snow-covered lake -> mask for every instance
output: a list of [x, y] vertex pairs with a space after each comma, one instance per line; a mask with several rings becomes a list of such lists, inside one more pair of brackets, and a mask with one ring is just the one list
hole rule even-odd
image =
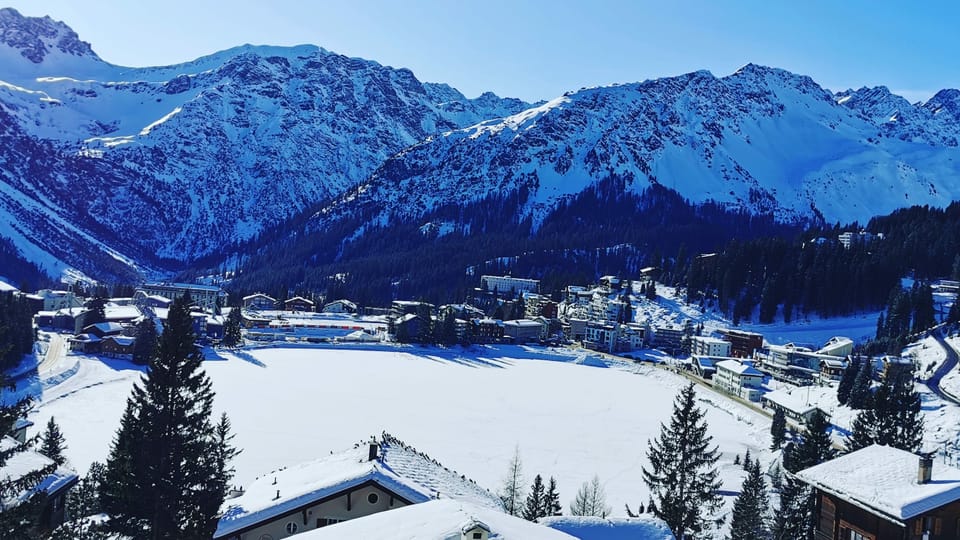
[[[217, 391], [216, 408], [229, 413], [241, 452], [235, 461], [236, 483], [242, 486], [262, 474], [351, 446], [385, 430], [493, 491], [499, 488], [515, 448], [519, 447], [527, 484], [538, 474], [556, 477], [564, 504], [572, 500], [580, 484], [599, 474], [614, 514], [623, 516], [625, 502], [634, 507], [648, 499], [641, 472], [649, 439], [659, 434], [660, 422], [668, 421], [674, 397], [686, 379], [656, 367], [610, 363], [578, 353], [505, 346], [470, 350], [427, 348], [357, 350], [349, 348], [270, 348], [243, 350], [237, 354], [208, 352], [211, 359], [204, 363]], [[132, 364], [68, 355], [64, 360], [76, 373], [43, 389], [38, 409], [30, 418], [40, 427], [53, 414], [67, 438], [67, 456], [82, 473], [93, 460], [104, 460], [131, 387], [141, 373]], [[733, 458], [748, 449], [767, 458], [769, 419], [707, 390], [700, 390], [712, 435], [723, 454], [721, 468], [730, 504], [743, 476]]]

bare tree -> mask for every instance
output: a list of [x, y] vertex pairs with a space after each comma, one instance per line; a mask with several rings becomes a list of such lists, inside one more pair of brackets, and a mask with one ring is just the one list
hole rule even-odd
[[598, 476], [596, 474], [590, 482], [584, 482], [578, 491], [574, 501], [570, 504], [571, 515], [578, 516], [590, 516], [605, 517], [610, 514], [611, 508], [606, 505], [606, 499], [605, 492]]
[[516, 446], [514, 455], [510, 462], [507, 475], [504, 479], [502, 491], [498, 494], [503, 504], [506, 512], [511, 515], [518, 516], [523, 512], [524, 490], [524, 485], [522, 469], [522, 464], [520, 459], [519, 446]]

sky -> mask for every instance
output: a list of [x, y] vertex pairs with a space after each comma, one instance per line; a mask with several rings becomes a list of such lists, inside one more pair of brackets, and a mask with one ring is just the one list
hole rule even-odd
[[831, 90], [883, 85], [912, 101], [926, 99], [941, 88], [960, 88], [960, 40], [956, 39], [960, 2], [935, 0], [915, 4], [897, 1], [685, 0], [663, 1], [631, 0], [345, 0], [165, 0], [161, 2], [117, 0], [7, 0], [6, 5], [30, 16], [48, 15], [69, 25], [107, 62], [134, 67], [176, 64], [245, 43], [275, 45], [315, 44], [331, 51], [412, 70], [421, 81], [448, 83], [472, 98], [486, 91], [531, 101], [551, 98], [584, 87], [639, 81], [705, 69], [722, 77], [751, 62], [807, 75]]

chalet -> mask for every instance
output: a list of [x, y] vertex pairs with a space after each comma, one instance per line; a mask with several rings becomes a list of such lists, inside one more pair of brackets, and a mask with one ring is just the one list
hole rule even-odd
[[261, 311], [272, 310], [276, 309], [277, 302], [274, 298], [262, 293], [256, 293], [242, 298], [242, 309], [247, 309]]
[[194, 304], [203, 309], [213, 311], [219, 306], [227, 306], [228, 294], [219, 287], [203, 285], [180, 283], [148, 283], [137, 289], [133, 298], [135, 303], [139, 303], [142, 298], [149, 296], [160, 296], [174, 300], [189, 293]]
[[762, 406], [775, 411], [779, 409], [783, 411], [786, 418], [798, 426], [805, 426], [818, 409], [815, 405], [811, 405], [808, 401], [801, 396], [803, 389], [795, 389], [796, 394], [784, 389], [779, 389], [764, 394], [761, 399]]
[[91, 334], [81, 333], [68, 338], [68, 345], [70, 350], [80, 352], [86, 354], [96, 354], [101, 353], [102, 339], [95, 335]]
[[960, 538], [960, 469], [935, 462], [931, 456], [918, 456], [906, 451], [885, 446], [873, 445], [798, 472], [796, 477], [815, 490], [817, 521], [815, 540], [943, 540]]
[[[4, 509], [16, 507], [42, 493], [41, 505], [38, 517], [38, 527], [44, 530], [51, 530], [63, 523], [65, 516], [65, 502], [67, 493], [78, 481], [77, 473], [64, 466], [58, 466], [35, 486], [29, 489], [0, 494], [0, 508]], [[53, 467], [55, 462], [32, 449], [12, 454], [0, 467], [0, 477], [15, 482], [34, 471]], [[5, 453], [12, 451], [20, 443], [12, 437], [4, 436], [0, 439], [0, 452]]]
[[730, 357], [731, 345], [728, 341], [716, 338], [705, 336], [693, 336], [691, 339], [691, 354], [716, 357]]
[[380, 440], [367, 444], [355, 445], [353, 449], [268, 474], [257, 479], [239, 497], [225, 501], [222, 517], [213, 538], [239, 540], [279, 539], [343, 522], [437, 499], [451, 499], [502, 512], [502, 504], [498, 497], [455, 471], [449, 470], [385, 433]]
[[104, 356], [119, 358], [132, 358], [135, 344], [136, 338], [128, 336], [112, 335], [103, 338], [100, 344], [101, 352]]
[[763, 374], [757, 370], [749, 363], [743, 362], [730, 358], [716, 362], [716, 373], [713, 379], [714, 387], [728, 394], [752, 401], [759, 401], [760, 389], [763, 379]]
[[425, 539], [464, 540], [517, 539], [530, 540], [574, 540], [574, 536], [503, 512], [462, 501], [440, 499], [404, 507], [388, 512], [384, 512], [306, 533], [296, 538], [306, 540], [344, 539]]
[[538, 341], [543, 333], [543, 324], [539, 321], [527, 319], [511, 320], [503, 321], [503, 337], [513, 343], [525, 343]]
[[322, 312], [327, 313], [350, 314], [354, 314], [358, 311], [355, 303], [344, 299], [340, 299], [328, 303], [323, 306]]
[[755, 351], [763, 347], [763, 337], [761, 334], [737, 330], [726, 329], [719, 331], [723, 339], [731, 343], [731, 349], [730, 356], [740, 358], [752, 358]]
[[820, 375], [822, 379], [839, 381], [842, 377], [847, 365], [847, 361], [839, 358], [822, 358], [820, 361]]
[[82, 329], [82, 333], [90, 334], [102, 339], [108, 336], [119, 335], [123, 333], [124, 327], [118, 323], [104, 322], [88, 325]]
[[310, 300], [299, 296], [289, 299], [284, 302], [284, 308], [286, 311], [313, 312], [315, 304]]

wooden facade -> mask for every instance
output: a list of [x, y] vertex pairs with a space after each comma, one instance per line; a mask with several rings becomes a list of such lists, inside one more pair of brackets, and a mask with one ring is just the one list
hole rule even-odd
[[907, 520], [905, 526], [892, 518], [885, 518], [876, 513], [868, 511], [831, 494], [817, 490], [817, 502], [818, 520], [815, 538], [819, 540], [947, 540], [960, 539], [960, 501], [956, 501]]

